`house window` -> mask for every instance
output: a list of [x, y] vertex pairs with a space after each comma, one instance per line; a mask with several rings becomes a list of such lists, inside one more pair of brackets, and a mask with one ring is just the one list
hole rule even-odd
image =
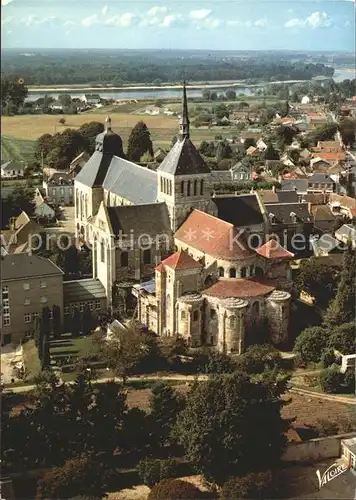
[[26, 323], [30, 323], [31, 321], [31, 313], [25, 313], [24, 316], [24, 322]]
[[101, 258], [101, 262], [104, 263], [105, 261], [105, 251], [104, 240], [101, 240], [100, 246]]
[[69, 194], [72, 195], [73, 195], [73, 188], [69, 188]]
[[255, 275], [258, 276], [263, 276], [264, 274], [264, 272], [262, 268], [257, 266], [255, 269]]
[[96, 300], [95, 303], [95, 308], [96, 310], [100, 310], [101, 308], [101, 304], [100, 300]]
[[164, 190], [164, 187], [163, 178], [160, 179], [160, 184], [161, 192], [165, 191]]
[[149, 249], [145, 249], [143, 253], [143, 263], [147, 265], [147, 264], [151, 264], [151, 250]]
[[8, 286], [4, 286], [2, 289], [2, 292], [3, 298], [8, 297]]
[[127, 251], [123, 251], [122, 253], [121, 251], [120, 261], [121, 267], [127, 267], [128, 265], [128, 253]]
[[67, 315], [70, 313], [70, 309], [69, 306], [64, 306], [64, 314]]
[[216, 315], [216, 311], [215, 309], [211, 309], [210, 311], [210, 315], [211, 319], [216, 319], [217, 313]]
[[11, 322], [10, 320], [10, 316], [7, 314], [6, 316], [4, 313], [3, 318], [3, 323], [4, 327], [6, 326], [10, 326]]
[[30, 305], [31, 303], [30, 299], [29, 298], [25, 298], [24, 303], [24, 305]]
[[90, 311], [93, 311], [94, 309], [94, 304], [95, 303], [91, 302], [90, 301], [89, 306]]
[[213, 345], [214, 345], [214, 337], [215, 336], [211, 335], [210, 340], [210, 344]]
[[85, 306], [84, 302], [80, 302], [79, 307], [80, 312], [83, 312], [84, 310], [84, 306]]
[[185, 311], [181, 311], [181, 320], [185, 320], [186, 319], [186, 315]]
[[47, 297], [43, 296], [40, 298], [40, 302], [43, 303], [47, 303], [48, 300]]
[[46, 281], [41, 281], [40, 284], [41, 289], [42, 288], [46, 288], [47, 286]]
[[218, 269], [219, 275], [219, 277], [224, 277], [224, 269], [223, 267], [219, 267]]
[[234, 316], [230, 316], [229, 320], [230, 328], [235, 328], [236, 326], [236, 317]]
[[253, 276], [254, 274], [254, 265], [251, 265], [250, 268], [250, 276]]
[[260, 310], [260, 306], [259, 302], [256, 301], [252, 306], [252, 312], [253, 316], [258, 315], [259, 315]]
[[64, 188], [60, 188], [60, 195], [63, 196], [64, 196]]
[[53, 311], [54, 310], [50, 309], [49, 314], [49, 319], [53, 319]]
[[52, 196], [55, 196], [56, 194], [56, 190], [54, 187], [52, 190]]
[[194, 195], [195, 197], [198, 193], [197, 194], [198, 184], [198, 180], [195, 180], [194, 183]]
[[196, 311], [194, 311], [193, 316], [193, 321], [195, 321], [193, 322], [198, 321], [199, 317], [199, 313], [196, 309]]
[[235, 268], [231, 268], [229, 272], [230, 279], [231, 278], [236, 278], [236, 270]]
[[30, 285], [28, 282], [23, 284], [23, 289], [25, 290], [29, 290], [30, 289]]
[[204, 180], [201, 180], [200, 190], [200, 194], [203, 195], [204, 191]]

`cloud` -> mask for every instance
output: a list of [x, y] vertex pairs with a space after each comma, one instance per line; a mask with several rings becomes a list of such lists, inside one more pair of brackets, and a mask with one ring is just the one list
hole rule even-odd
[[199, 9], [201, 10], [196, 10], [190, 11], [189, 16], [190, 19], [197, 20], [202, 20], [206, 18], [210, 15], [212, 11], [209, 9]]
[[97, 13], [92, 15], [87, 17], [83, 19], [82, 18], [81, 25], [85, 27], [90, 27], [95, 24], [97, 24], [99, 21]]
[[306, 27], [310, 27], [314, 29], [323, 28], [329, 28], [332, 24], [332, 20], [326, 12], [320, 12], [318, 11], [313, 13], [305, 19], [295, 18], [290, 19], [285, 23], [285, 27], [290, 28]]
[[152, 18], [156, 17], [161, 16], [168, 13], [168, 8], [164, 6], [154, 6], [148, 10], [147, 15], [148, 17]]
[[13, 0], [1, 0], [1, 5], [4, 6], [5, 6], [11, 3]]
[[219, 19], [215, 19], [210, 17], [206, 17], [208, 18], [204, 19], [202, 24], [203, 26], [204, 27], [208, 29], [215, 29], [219, 27], [222, 23]]
[[306, 23], [312, 27], [313, 28], [323, 28], [331, 26], [332, 22], [331, 17], [330, 19], [326, 12], [314, 12], [306, 19]]
[[269, 22], [265, 19], [260, 19], [254, 22], [254, 26], [259, 27], [266, 27], [268, 23]]
[[53, 23], [57, 23], [59, 20], [57, 16], [49, 16], [41, 18], [37, 16], [29, 15], [29, 16], [22, 18], [21, 18], [15, 23], [19, 24], [23, 24], [27, 27], [30, 27], [38, 25]]
[[242, 27], [250, 28], [254, 27], [261, 28], [266, 27], [269, 23], [270, 22], [266, 19], [259, 19], [255, 21], [247, 20], [248, 21], [232, 20], [227, 21], [227, 26], [228, 26], [237, 27], [235, 26]]
[[64, 22], [64, 26], [66, 27], [75, 25], [75, 22], [72, 20], [68, 20]]
[[107, 16], [106, 15], [108, 11], [108, 6], [106, 5], [102, 8], [102, 12], [101, 10], [103, 16]]
[[116, 26], [126, 28], [124, 27], [129, 27], [136, 23], [138, 19], [137, 15], [133, 13], [128, 12], [120, 15], [114, 16], [110, 18], [105, 21], [105, 24], [109, 26]]
[[184, 18], [179, 14], [175, 14], [171, 13], [167, 7], [163, 6], [154, 6], [147, 11], [146, 15], [142, 16], [140, 26], [150, 26], [165, 27], [170, 27], [180, 21]]

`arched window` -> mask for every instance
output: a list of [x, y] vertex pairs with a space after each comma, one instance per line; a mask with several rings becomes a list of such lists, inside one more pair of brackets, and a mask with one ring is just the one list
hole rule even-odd
[[121, 267], [127, 267], [128, 265], [128, 253], [127, 251], [123, 251], [122, 253], [121, 251], [120, 261]]
[[151, 249], [145, 249], [143, 253], [143, 263], [146, 264], [151, 264]]
[[259, 315], [260, 309], [260, 305], [258, 301], [257, 301], [253, 303], [252, 308], [252, 314], [254, 318]]
[[196, 196], [198, 194], [197, 189], [198, 191], [198, 180], [195, 180], [194, 183], [194, 196]]
[[229, 277], [232, 278], [236, 278], [236, 270], [235, 268], [231, 268], [229, 272]]
[[200, 194], [203, 195], [204, 191], [204, 181], [202, 178], [200, 185]]
[[245, 278], [246, 276], [246, 268], [244, 267], [242, 268], [241, 269], [241, 278]]
[[199, 313], [197, 310], [193, 312], [193, 320], [194, 322], [198, 321], [199, 317]]
[[163, 179], [161, 176], [160, 183], [160, 187], [162, 193], [164, 190]]
[[255, 275], [258, 276], [263, 276], [264, 274], [264, 272], [262, 268], [258, 266], [255, 269]]
[[236, 326], [236, 317], [234, 316], [230, 316], [229, 320], [229, 324], [230, 328], [235, 328]]
[[169, 184], [169, 194], [172, 195], [172, 182], [170, 179]]
[[219, 277], [224, 277], [224, 269], [223, 267], [219, 267], [218, 269]]
[[182, 181], [181, 184], [181, 195], [184, 195], [184, 190], [185, 186], [184, 185], [184, 181]]
[[181, 320], [185, 320], [186, 318], [186, 314], [184, 310], [182, 310], [181, 313]]
[[191, 192], [190, 193], [191, 189], [191, 181], [188, 181], [187, 184], [187, 196], [190, 196]]
[[262, 240], [260, 236], [258, 235], [252, 235], [250, 239], [250, 244], [253, 249], [255, 249], [259, 248], [262, 244]]
[[217, 315], [216, 311], [215, 309], [211, 309], [210, 311], [210, 315], [211, 319], [216, 319]]
[[213, 283], [213, 279], [211, 275], [208, 275], [205, 280], [204, 282], [204, 286], [205, 288], [210, 287]]
[[104, 263], [105, 261], [105, 246], [104, 241], [102, 238], [100, 245], [101, 262]]

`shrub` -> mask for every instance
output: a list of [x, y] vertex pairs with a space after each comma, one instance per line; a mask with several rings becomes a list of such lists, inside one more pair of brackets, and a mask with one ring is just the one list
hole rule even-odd
[[161, 481], [153, 487], [148, 497], [148, 500], [190, 500], [201, 499], [205, 497], [204, 493], [200, 491], [197, 487], [190, 483], [182, 480], [165, 479]]
[[324, 350], [321, 357], [321, 361], [324, 368], [327, 368], [334, 364], [336, 360], [335, 357], [334, 350], [330, 348], [325, 350]]
[[265, 472], [251, 473], [245, 476], [230, 478], [223, 486], [220, 495], [220, 500], [247, 499], [263, 499], [271, 497], [272, 483], [272, 475], [270, 471], [263, 471]]
[[319, 380], [321, 388], [323, 392], [330, 393], [337, 393], [341, 392], [344, 377], [337, 365], [333, 365], [329, 368], [328, 368], [321, 372]]
[[145, 458], [139, 462], [138, 467], [138, 473], [141, 479], [145, 485], [151, 487], [160, 481], [164, 479], [172, 478], [176, 477], [177, 473], [177, 464], [175, 460], [169, 459], [163, 460], [151, 458]]
[[344, 375], [344, 382], [345, 392], [348, 393], [355, 393], [355, 371], [352, 369], [348, 369]]
[[66, 119], [62, 117], [62, 118], [59, 119], [59, 123], [63, 125], [66, 123]]
[[334, 421], [330, 421], [325, 419], [318, 419], [313, 427], [314, 431], [317, 433], [318, 437], [324, 437], [338, 434], [339, 430], [339, 426], [338, 422]]
[[262, 373], [266, 370], [272, 370], [278, 368], [280, 364], [281, 357], [279, 351], [272, 346], [268, 344], [263, 344], [261, 345], [255, 345], [250, 347], [238, 358], [237, 363], [238, 368], [243, 372], [250, 373]]
[[329, 334], [327, 330], [321, 327], [316, 326], [316, 327], [307, 328], [297, 337], [294, 348], [294, 352], [300, 357], [301, 361], [308, 362], [319, 362], [323, 351], [326, 348]]

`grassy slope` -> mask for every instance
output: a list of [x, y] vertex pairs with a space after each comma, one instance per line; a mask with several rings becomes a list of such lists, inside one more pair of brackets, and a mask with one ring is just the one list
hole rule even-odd
[[34, 144], [34, 140], [22, 139], [14, 137], [10, 137], [5, 135], [6, 136], [1, 136], [1, 161], [7, 161], [13, 159], [13, 160], [24, 161], [30, 161], [33, 157]]

